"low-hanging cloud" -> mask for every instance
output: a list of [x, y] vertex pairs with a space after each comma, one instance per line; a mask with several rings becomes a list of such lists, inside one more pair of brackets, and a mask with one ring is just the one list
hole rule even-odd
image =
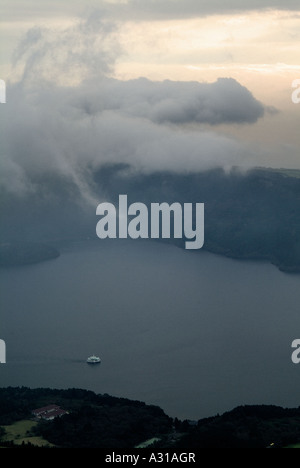
[[[144, 102], [135, 101], [139, 111], [133, 112], [134, 106], [129, 106], [130, 110], [116, 104], [114, 93], [108, 95], [106, 104], [98, 97], [97, 90], [101, 83], [97, 82], [93, 87], [89, 86], [89, 98], [86, 94], [86, 84], [75, 88], [64, 88], [53, 85], [30, 92], [16, 85], [9, 89], [10, 101], [6, 106], [6, 135], [2, 149], [4, 153], [1, 184], [8, 190], [34, 190], [46, 174], [57, 175], [73, 181], [86, 195], [90, 192], [89, 183], [89, 175], [103, 164], [112, 163], [126, 163], [143, 172], [164, 170], [175, 171], [196, 171], [218, 166], [225, 167], [242, 163], [249, 150], [235, 140], [208, 129], [197, 131], [177, 125], [163, 125], [157, 117], [146, 116], [151, 106], [144, 106]], [[127, 100], [125, 91], [122, 99]], [[188, 121], [184, 116], [182, 123]], [[89, 107], [93, 104], [97, 109]]]
[[144, 78], [134, 80], [122, 81], [110, 79], [102, 81], [100, 86], [95, 87], [95, 83], [88, 83], [83, 99], [79, 97], [78, 105], [85, 109], [87, 113], [94, 114], [108, 110], [118, 111], [123, 115], [148, 119], [159, 124], [170, 123], [177, 124], [200, 123], [213, 125], [227, 123], [253, 123], [263, 116], [266, 110], [262, 104], [254, 98], [250, 91], [235, 80], [230, 78], [219, 78], [215, 83], [179, 82], [167, 80], [162, 82], [154, 82]]
[[[252, 124], [264, 115], [264, 106], [254, 98], [250, 91], [233, 79], [224, 78], [211, 83], [165, 81], [156, 83], [146, 79], [124, 81], [113, 79], [111, 74], [116, 59], [121, 52], [115, 33], [115, 26], [96, 14], [79, 21], [76, 25], [59, 32], [37, 28], [30, 29], [15, 52], [16, 63], [23, 59], [23, 73], [18, 83], [8, 84], [8, 102], [0, 110], [5, 113], [5, 124], [1, 130], [2, 149], [0, 184], [6, 191], [21, 195], [25, 193], [38, 193], [43, 197], [52, 197], [59, 184], [75, 188], [84, 200], [94, 203], [97, 196], [93, 182], [93, 173], [105, 164], [127, 164], [137, 171], [149, 172], [156, 171], [192, 172], [218, 167], [229, 168], [233, 166], [251, 165], [251, 149], [246, 145], [217, 131], [217, 124]], [[70, 86], [63, 80], [67, 68], [68, 78], [70, 73], [77, 76], [77, 83]]]

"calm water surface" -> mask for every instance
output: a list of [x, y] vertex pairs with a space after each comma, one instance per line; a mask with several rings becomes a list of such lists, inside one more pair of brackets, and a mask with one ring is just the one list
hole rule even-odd
[[[194, 419], [221, 413], [241, 404], [275, 404], [283, 406], [299, 406], [300, 367], [291, 362], [291, 342], [300, 336], [300, 276], [283, 274], [271, 265], [257, 262], [240, 262], [203, 252], [195, 253], [151, 241], [142, 242], [117, 240], [112, 242], [99, 241], [72, 244], [62, 249], [62, 255], [56, 260], [26, 267], [5, 269], [0, 270], [1, 289], [0, 300], [0, 337], [7, 342], [7, 363], [0, 366], [0, 386], [18, 386], [64, 388], [77, 387], [143, 401], [161, 406], [169, 416]], [[100, 366], [89, 366], [84, 362], [90, 354], [99, 354], [103, 360]]]

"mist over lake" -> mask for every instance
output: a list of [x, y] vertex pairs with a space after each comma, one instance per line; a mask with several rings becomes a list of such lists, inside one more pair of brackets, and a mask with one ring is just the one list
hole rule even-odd
[[[299, 305], [300, 295], [299, 276], [283, 273], [269, 263], [233, 260], [202, 251], [191, 253], [173, 246], [149, 240], [143, 241], [123, 240], [76, 242], [60, 247], [61, 257], [35, 265], [1, 269], [1, 338], [5, 340], [7, 348], [7, 364], [0, 367], [0, 385], [63, 388], [77, 387], [142, 401], [160, 406], [171, 416], [182, 418], [197, 419], [223, 412], [241, 404], [273, 404], [292, 407], [299, 405], [297, 390], [300, 382], [300, 368], [291, 361], [291, 343], [297, 336], [300, 328]], [[85, 361], [90, 354], [98, 354], [103, 362], [98, 366], [88, 366]]]

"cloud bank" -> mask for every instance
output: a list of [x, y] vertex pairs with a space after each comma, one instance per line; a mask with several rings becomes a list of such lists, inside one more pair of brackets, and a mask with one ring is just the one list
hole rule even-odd
[[202, 123], [213, 125], [227, 123], [253, 123], [263, 116], [265, 111], [264, 106], [253, 97], [251, 93], [234, 79], [220, 78], [214, 83], [182, 82], [176, 82], [168, 80], [161, 82], [154, 82], [143, 78], [124, 82], [116, 80], [103, 80], [100, 87], [96, 88], [93, 83], [86, 87], [83, 100], [81, 95], [79, 105], [90, 114], [94, 114], [108, 110], [117, 111], [126, 116], [147, 119], [159, 124], [171, 123], [175, 124]]
[[4, 143], [2, 149], [1, 185], [10, 191], [35, 190], [47, 174], [63, 177], [73, 182], [86, 196], [89, 192], [89, 175], [103, 164], [112, 163], [123, 163], [131, 165], [136, 170], [145, 172], [167, 170], [176, 172], [199, 171], [214, 167], [229, 167], [233, 165], [243, 165], [245, 161], [249, 162], [250, 150], [245, 145], [214, 130], [216, 124], [229, 123], [252, 123], [264, 115], [264, 107], [252, 97], [251, 93], [234, 80], [222, 79], [210, 84], [166, 82], [156, 83], [144, 79], [125, 82], [106, 78], [102, 80], [90, 80], [72, 88], [63, 87], [52, 84], [30, 87], [15, 84], [9, 88], [9, 102], [5, 106], [6, 122], [1, 139]]
[[[251, 165], [251, 149], [245, 144], [218, 131], [218, 124], [252, 124], [265, 115], [265, 107], [253, 97], [250, 91], [233, 79], [221, 78], [213, 83], [183, 82], [169, 81], [155, 82], [145, 79], [124, 81], [113, 79], [110, 74], [121, 51], [116, 37], [114, 24], [104, 22], [100, 13], [79, 21], [76, 25], [59, 32], [42, 28], [32, 28], [20, 43], [15, 55], [16, 62], [23, 61], [23, 74], [17, 83], [9, 84], [7, 92], [7, 104], [0, 109], [6, 124], [2, 126], [1, 171], [0, 187], [7, 192], [18, 194], [37, 193], [42, 197], [54, 197], [64, 187], [63, 194], [69, 189], [90, 203], [95, 203], [96, 197], [92, 174], [106, 164], [125, 164], [131, 166], [132, 170], [146, 173], [156, 171], [191, 172], [218, 167], [229, 168], [233, 166]], [[71, 87], [68, 83], [71, 75], [75, 79]]]

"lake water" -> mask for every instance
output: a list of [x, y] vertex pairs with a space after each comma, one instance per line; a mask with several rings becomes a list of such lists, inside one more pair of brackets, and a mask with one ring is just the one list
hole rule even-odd
[[[64, 388], [76, 387], [142, 401], [161, 406], [167, 414], [181, 418], [196, 419], [221, 413], [242, 404], [272, 404], [290, 407], [299, 406], [300, 366], [291, 363], [292, 340], [300, 337], [300, 275], [286, 275], [267, 263], [236, 261], [202, 251], [190, 252], [172, 246], [151, 241], [104, 241], [73, 243], [62, 249], [62, 254], [58, 259], [36, 265], [1, 270], [0, 313], [0, 337], [6, 341], [8, 363], [0, 365], [0, 386], [18, 386]], [[101, 355], [102, 365], [90, 366], [84, 362], [90, 354]]]

